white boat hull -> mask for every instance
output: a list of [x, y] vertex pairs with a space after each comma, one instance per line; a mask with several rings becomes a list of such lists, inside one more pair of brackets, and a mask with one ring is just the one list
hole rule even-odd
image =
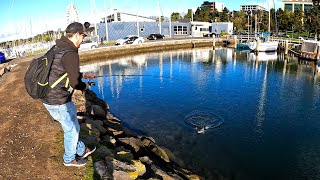
[[257, 44], [257, 42], [250, 42], [249, 44], [249, 48], [254, 51], [263, 52], [277, 51], [278, 47], [278, 41], [275, 41], [271, 42], [264, 42], [259, 43], [258, 47]]

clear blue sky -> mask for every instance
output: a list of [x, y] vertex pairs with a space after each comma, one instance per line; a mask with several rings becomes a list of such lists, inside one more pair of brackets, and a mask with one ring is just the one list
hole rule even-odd
[[[30, 33], [36, 34], [47, 30], [60, 28], [65, 30], [66, 24], [66, 10], [71, 1], [75, 4], [79, 14], [80, 22], [89, 21], [91, 20], [90, 15], [90, 0], [11, 0], [0, 0], [1, 8], [0, 18], [2, 22], [0, 33], [0, 38], [7, 34]], [[101, 13], [104, 9], [104, 2], [106, 2], [107, 10], [112, 8], [122, 12], [133, 13], [139, 12], [139, 15], [148, 16], [158, 16], [159, 14], [158, 2], [159, 2], [163, 15], [168, 17], [173, 12], [187, 12], [187, 9], [199, 7], [203, 2], [203, 0], [104, 0], [92, 0], [96, 5], [96, 11]], [[240, 5], [247, 4], [257, 4], [267, 6], [267, 2], [272, 0], [220, 0], [216, 2], [222, 2], [230, 10], [240, 10]], [[277, 8], [281, 7], [281, 0], [276, 0]]]

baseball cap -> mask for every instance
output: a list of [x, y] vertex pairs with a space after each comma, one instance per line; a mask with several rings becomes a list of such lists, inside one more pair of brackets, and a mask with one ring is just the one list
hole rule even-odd
[[68, 33], [78, 33], [83, 34], [87, 36], [94, 28], [93, 27], [89, 27], [90, 25], [90, 23], [89, 22], [85, 22], [84, 25], [78, 22], [74, 22], [70, 24], [69, 24], [66, 29], [65, 32]]

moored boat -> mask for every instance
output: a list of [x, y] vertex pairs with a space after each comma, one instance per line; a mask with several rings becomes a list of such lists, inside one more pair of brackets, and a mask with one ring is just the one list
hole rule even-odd
[[301, 48], [297, 56], [299, 60], [304, 60], [315, 61], [320, 58], [318, 54], [320, 54], [317, 52], [320, 52], [320, 41], [310, 40], [304, 40], [301, 46]]
[[248, 43], [249, 45], [250, 50], [260, 52], [268, 52], [277, 51], [278, 47], [278, 41], [273, 41], [261, 42], [257, 43], [257, 41]]

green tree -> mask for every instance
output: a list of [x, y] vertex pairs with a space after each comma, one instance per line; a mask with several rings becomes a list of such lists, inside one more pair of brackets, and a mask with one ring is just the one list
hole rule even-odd
[[194, 15], [194, 20], [197, 21], [209, 22], [210, 8], [208, 7], [204, 7], [200, 8], [198, 7]]
[[297, 10], [296, 8], [292, 16], [291, 17], [292, 20], [291, 20], [293, 23], [293, 29], [295, 32], [299, 32], [300, 34], [301, 30], [302, 32], [304, 28], [303, 27], [303, 22], [304, 16], [303, 12], [299, 7]]
[[236, 31], [239, 32], [244, 31], [242, 30], [246, 29], [247, 18], [246, 17], [246, 12], [245, 12], [241, 10], [241, 11], [235, 13], [233, 19], [232, 18], [233, 25]]
[[175, 22], [180, 20], [180, 14], [177, 12], [173, 12], [171, 15], [171, 21]]
[[228, 9], [225, 7], [222, 12], [220, 16], [220, 21], [223, 22], [229, 22], [230, 18], [229, 20], [230, 16], [230, 14]]
[[192, 12], [193, 14], [192, 9], [188, 9], [188, 13], [184, 16], [184, 19], [191, 19], [192, 17]]

